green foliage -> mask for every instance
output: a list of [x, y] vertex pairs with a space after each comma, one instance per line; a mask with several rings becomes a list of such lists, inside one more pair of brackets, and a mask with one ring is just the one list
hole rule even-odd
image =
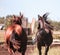
[[56, 31], [60, 30], [60, 22], [55, 21], [51, 21], [51, 25], [54, 26], [54, 30], [56, 30]]
[[[60, 30], [60, 22], [49, 20], [47, 21], [53, 26], [55, 31], [56, 31]], [[35, 28], [36, 26], [37, 28], [38, 23], [36, 20]]]
[[4, 17], [0, 17], [0, 24], [4, 24]]
[[[13, 16], [11, 15], [7, 15], [5, 20], [5, 17], [0, 17], [0, 24], [5, 24], [6, 29], [9, 25], [13, 24], [12, 23], [12, 20]], [[59, 29], [60, 31], [60, 22], [54, 21], [53, 21], [49, 19], [48, 21], [50, 22], [53, 27], [54, 25], [54, 30], [58, 31]], [[36, 20], [35, 26], [35, 30], [36, 30], [38, 23]], [[28, 27], [30, 27], [30, 24], [28, 24]]]
[[12, 24], [12, 18], [6, 18], [5, 27], [6, 28]]

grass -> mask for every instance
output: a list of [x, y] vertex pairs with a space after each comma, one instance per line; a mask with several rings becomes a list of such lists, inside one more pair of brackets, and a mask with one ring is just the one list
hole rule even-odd
[[52, 49], [51, 47], [48, 53], [48, 55], [60, 55], [60, 47], [53, 47]]
[[[49, 48], [48, 55], [60, 55], [60, 47], [58, 46], [59, 47], [55, 47]], [[28, 54], [29, 55], [39, 55], [37, 47], [33, 48], [30, 47], [30, 49], [26, 51], [29, 51]], [[44, 55], [45, 49], [45, 47], [42, 47], [42, 55]], [[29, 54], [29, 53], [30, 53], [31, 54]]]

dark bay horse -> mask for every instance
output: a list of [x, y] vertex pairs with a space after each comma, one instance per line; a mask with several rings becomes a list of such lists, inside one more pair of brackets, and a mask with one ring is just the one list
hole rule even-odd
[[43, 46], [45, 46], [45, 55], [47, 55], [48, 49], [49, 51], [49, 46], [50, 46], [53, 40], [52, 33], [51, 29], [52, 31], [53, 29], [53, 28], [47, 20], [47, 17], [45, 13], [42, 18], [39, 14], [38, 17], [38, 31], [36, 35], [37, 37], [37, 47], [39, 51], [39, 55], [43, 54], [41, 52], [42, 45]]
[[27, 46], [27, 35], [23, 28], [22, 29], [21, 23], [22, 25], [22, 20], [21, 20], [23, 16], [21, 14], [20, 17], [18, 17], [14, 15], [13, 14], [13, 19], [14, 17], [12, 25], [10, 25], [7, 29], [5, 33], [5, 41], [7, 45], [8, 51], [10, 54], [10, 55], [14, 54], [12, 55], [16, 55], [14, 53], [17, 51], [21, 53], [23, 55], [25, 55], [25, 53]]

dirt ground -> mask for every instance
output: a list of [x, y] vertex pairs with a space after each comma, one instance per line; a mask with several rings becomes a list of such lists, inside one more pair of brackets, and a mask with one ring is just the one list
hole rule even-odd
[[[36, 45], [30, 45], [26, 47], [28, 48], [27, 49], [25, 55], [39, 55], [38, 52]], [[60, 55], [60, 46], [57, 46], [50, 48], [48, 52], [48, 55]], [[10, 55], [8, 51], [7, 52], [7, 47], [4, 46], [6, 45], [1, 45], [0, 48], [0, 55]], [[41, 55], [44, 55], [45, 47], [42, 48], [42, 52], [43, 54]], [[22, 55], [18, 52], [15, 52], [15, 55]]]
[[[27, 49], [25, 55], [39, 55], [38, 52], [37, 47], [34, 45], [29, 45], [31, 46], [27, 46]], [[56, 46], [54, 47], [53, 45], [53, 47], [49, 49], [48, 54], [49, 55], [60, 55], [60, 46]], [[3, 45], [1, 45], [0, 48], [0, 55], [10, 55], [8, 51], [7, 52], [7, 47], [6, 47]], [[45, 50], [43, 46], [42, 51], [42, 55], [44, 55]], [[16, 55], [22, 55], [18, 52], [15, 52]]]
[[[36, 51], [36, 46], [33, 45], [27, 46], [27, 49], [25, 55], [38, 55], [38, 53], [35, 52]], [[9, 52], [7, 51], [7, 47], [6, 46], [0, 46], [0, 55], [9, 55]], [[16, 55], [21, 55], [22, 54], [16, 51], [15, 53]], [[34, 53], [35, 52], [35, 53]]]

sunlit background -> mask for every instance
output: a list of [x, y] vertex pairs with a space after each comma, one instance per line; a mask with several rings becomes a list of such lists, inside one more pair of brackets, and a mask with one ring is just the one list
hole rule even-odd
[[44, 13], [49, 12], [50, 14], [48, 17], [53, 20], [56, 21], [60, 21], [60, 0], [0, 0], [0, 14], [1, 18], [3, 15], [4, 17], [8, 15], [14, 15], [12, 14], [19, 15], [19, 12], [22, 12], [26, 18], [27, 17], [28, 17], [28, 21], [31, 22], [32, 18], [35, 18], [37, 21], [37, 15], [40, 14], [42, 16]]

